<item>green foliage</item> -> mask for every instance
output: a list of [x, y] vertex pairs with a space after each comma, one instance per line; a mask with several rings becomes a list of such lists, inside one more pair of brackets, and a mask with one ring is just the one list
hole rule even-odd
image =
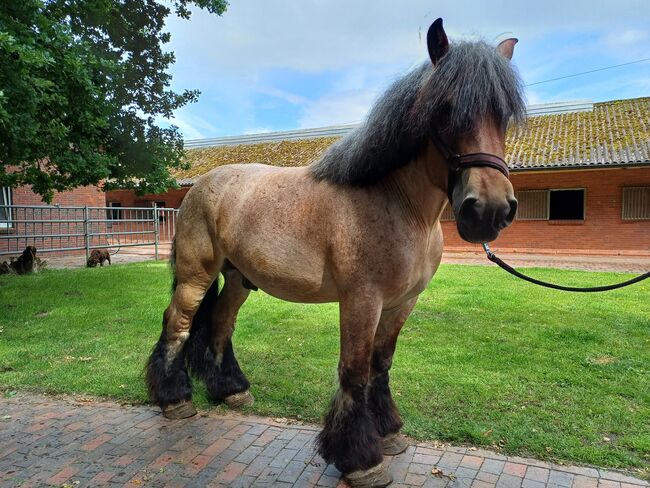
[[[161, 128], [155, 123], [159, 117], [170, 118], [176, 109], [197, 99], [199, 92], [191, 89], [178, 94], [169, 89], [171, 77], [167, 70], [174, 61], [174, 54], [161, 48], [171, 38], [163, 29], [165, 20], [171, 12], [170, 8], [153, 0], [22, 0], [2, 3], [0, 7], [0, 166], [0, 186], [16, 186], [28, 184], [48, 202], [55, 192], [106, 181], [105, 188], [131, 188], [141, 192], [159, 192], [176, 185], [169, 173], [169, 168], [182, 168], [183, 140], [176, 127]], [[178, 16], [190, 18], [190, 3], [221, 16], [227, 5], [226, 0], [174, 0], [173, 5]]]
[[[538, 288], [509, 276], [494, 266], [442, 266], [421, 298], [400, 336], [391, 374], [392, 391], [405, 423], [405, 432], [415, 437], [502, 447], [502, 452], [611, 467], [648, 469], [650, 459], [650, 311], [647, 305], [650, 282], [603, 294], [572, 294]], [[104, 395], [132, 402], [147, 401], [142, 370], [160, 331], [162, 314], [169, 301], [170, 273], [165, 263], [146, 263], [89, 269], [51, 270], [28, 276], [0, 276], [0, 390], [34, 389], [42, 391]], [[283, 302], [260, 292], [252, 293], [239, 314], [234, 340], [237, 358], [250, 380], [256, 400], [250, 411], [260, 414], [320, 422], [335, 389], [339, 342], [337, 304], [307, 305]], [[530, 272], [541, 279], [574, 285], [604, 284], [626, 279], [626, 275], [537, 269]], [[202, 383], [197, 380], [194, 399], [202, 408], [210, 408]]]

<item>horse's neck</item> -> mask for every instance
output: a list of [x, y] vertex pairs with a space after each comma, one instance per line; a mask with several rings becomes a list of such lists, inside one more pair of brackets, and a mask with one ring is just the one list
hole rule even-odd
[[409, 221], [422, 230], [429, 230], [436, 224], [440, 217], [447, 201], [447, 173], [446, 164], [435, 149], [430, 144], [417, 158], [388, 176], [388, 184]]

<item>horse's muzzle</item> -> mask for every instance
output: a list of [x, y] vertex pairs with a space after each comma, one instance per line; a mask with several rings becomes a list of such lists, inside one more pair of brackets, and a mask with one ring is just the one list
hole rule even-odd
[[492, 241], [498, 237], [500, 231], [511, 224], [515, 216], [517, 208], [517, 199], [508, 199], [498, 203], [487, 203], [472, 197], [467, 197], [461, 204], [458, 212], [457, 221], [457, 228], [460, 235], [464, 240], [474, 243], [480, 243]]

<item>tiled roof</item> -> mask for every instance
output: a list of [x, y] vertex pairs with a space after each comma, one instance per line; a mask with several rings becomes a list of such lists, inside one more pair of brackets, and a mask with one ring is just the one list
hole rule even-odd
[[[508, 130], [506, 144], [506, 160], [513, 171], [531, 169], [557, 169], [571, 167], [591, 167], [621, 165], [650, 164], [650, 97], [595, 103], [592, 110], [529, 117], [525, 126]], [[279, 166], [297, 166], [306, 165], [318, 158], [327, 147], [337, 140], [337, 135], [304, 139], [274, 140], [249, 144], [223, 144], [211, 147], [203, 147], [187, 150], [187, 156], [192, 168], [175, 174], [180, 184], [191, 185], [195, 178], [218, 166], [226, 164], [259, 162]]]
[[531, 168], [589, 167], [611, 165], [650, 163], [650, 97], [595, 103], [592, 111], [586, 111], [529, 117], [525, 127], [508, 131], [506, 143], [507, 162], [513, 170]]

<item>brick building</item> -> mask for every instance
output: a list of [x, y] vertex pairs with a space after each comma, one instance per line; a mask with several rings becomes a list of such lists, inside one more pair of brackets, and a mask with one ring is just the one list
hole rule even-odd
[[[555, 104], [529, 109], [529, 117], [526, 127], [507, 131], [506, 159], [511, 169], [511, 179], [519, 201], [519, 209], [515, 222], [493, 244], [497, 249], [516, 252], [650, 255], [650, 97], [592, 104], [587, 102]], [[131, 192], [122, 191], [108, 192], [107, 199], [108, 205], [143, 206], [157, 202], [159, 206], [178, 207], [188, 189], [198, 177], [213, 168], [224, 164], [258, 162], [281, 166], [305, 165], [317, 158], [331, 144], [355, 126], [350, 125], [326, 128], [188, 141], [190, 169], [176, 175], [182, 188], [162, 194], [137, 197]], [[446, 250], [477, 250], [476, 246], [462, 241], [456, 231], [452, 213], [447, 208], [442, 221]]]

